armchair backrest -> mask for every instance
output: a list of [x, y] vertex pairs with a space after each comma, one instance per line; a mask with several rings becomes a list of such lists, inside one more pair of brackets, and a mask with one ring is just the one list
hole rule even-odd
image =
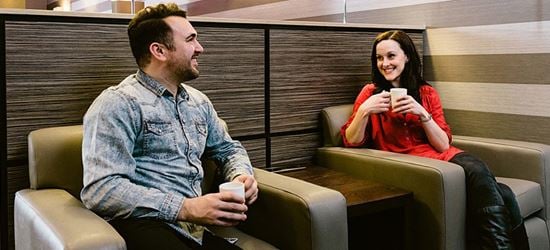
[[336, 106], [328, 107], [321, 110], [321, 122], [323, 137], [323, 146], [328, 147], [336, 147], [343, 146], [342, 135], [341, 137], [340, 131], [341, 127], [345, 124], [351, 115], [353, 110], [353, 104], [345, 104]]
[[[83, 186], [82, 144], [83, 130], [82, 124], [81, 125], [67, 126], [39, 129], [31, 132], [28, 136], [28, 154], [30, 187], [34, 189], [57, 188], [65, 190], [78, 199], [80, 199], [80, 192]], [[212, 189], [217, 180], [215, 175], [217, 166], [214, 162], [207, 160], [203, 162], [205, 170], [205, 174], [202, 186], [204, 192], [217, 191]], [[226, 129], [227, 131], [227, 126], [225, 121], [221, 120]]]
[[82, 142], [82, 125], [38, 129], [33, 131], [28, 135], [29, 173], [30, 185], [32, 189], [57, 188], [66, 190], [78, 199], [82, 188], [83, 173], [81, 152]]

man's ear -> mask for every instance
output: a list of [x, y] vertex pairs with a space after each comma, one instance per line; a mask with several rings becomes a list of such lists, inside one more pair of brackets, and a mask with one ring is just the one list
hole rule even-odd
[[150, 54], [151, 52], [152, 57], [156, 58], [158, 60], [162, 61], [166, 60], [166, 56], [167, 48], [163, 44], [155, 42], [154, 42], [150, 44], [149, 49]]

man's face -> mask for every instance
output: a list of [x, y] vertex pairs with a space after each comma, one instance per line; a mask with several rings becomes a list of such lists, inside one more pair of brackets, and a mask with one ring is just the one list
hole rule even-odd
[[199, 76], [198, 64], [197, 57], [203, 52], [203, 48], [197, 39], [197, 33], [188, 20], [179, 16], [171, 16], [164, 19], [167, 24], [171, 27], [172, 31], [174, 49], [168, 52], [168, 59], [167, 63], [170, 71], [179, 82], [183, 82], [195, 79]]

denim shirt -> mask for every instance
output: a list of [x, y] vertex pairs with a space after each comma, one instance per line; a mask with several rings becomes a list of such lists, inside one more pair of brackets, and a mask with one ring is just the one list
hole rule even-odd
[[252, 174], [252, 166], [245, 150], [239, 142], [231, 139], [208, 98], [201, 92], [185, 84], [180, 84], [176, 98], [162, 85], [140, 70], [136, 74], [130, 75], [118, 85], [104, 90], [91, 105], [84, 117], [83, 125], [84, 129], [83, 144], [84, 187], [81, 192], [81, 198], [86, 207], [107, 219], [120, 218], [153, 218], [167, 222], [186, 236], [192, 236], [187, 232], [181, 230], [182, 226], [175, 220], [186, 198], [201, 196], [201, 183], [203, 179], [202, 157], [211, 158], [220, 166], [227, 182], [241, 174]]

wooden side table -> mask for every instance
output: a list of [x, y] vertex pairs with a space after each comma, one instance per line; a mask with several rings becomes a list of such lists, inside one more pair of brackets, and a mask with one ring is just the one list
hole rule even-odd
[[350, 249], [404, 249], [406, 240], [407, 208], [413, 197], [412, 192], [373, 181], [357, 178], [345, 173], [333, 170], [328, 168], [315, 166], [309, 166], [303, 169], [281, 173], [281, 174], [299, 179], [338, 191], [346, 198], [348, 219], [349, 243]]

